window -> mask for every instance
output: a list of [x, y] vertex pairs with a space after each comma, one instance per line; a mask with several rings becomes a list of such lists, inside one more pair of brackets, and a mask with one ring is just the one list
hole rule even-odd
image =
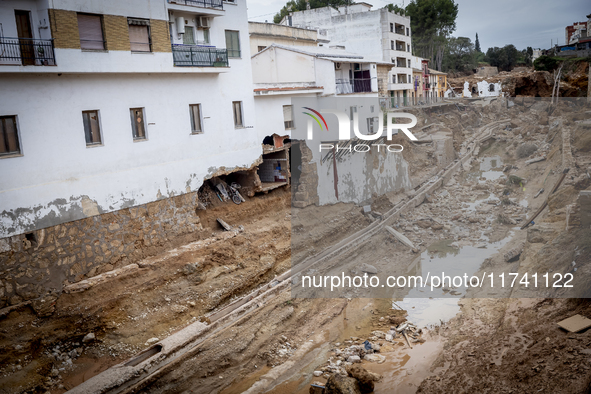
[[240, 51], [239, 32], [235, 31], [226, 30], [225, 33], [226, 41], [226, 45], [228, 57], [233, 58], [239, 58], [241, 55]]
[[266, 48], [266, 46], [258, 46], [258, 52], [260, 52]]
[[192, 104], [194, 105], [189, 105], [190, 109], [191, 130], [193, 134], [199, 134], [203, 132], [202, 127], [201, 108], [201, 104]]
[[392, 83], [395, 84], [396, 82], [396, 75], [392, 75]]
[[77, 14], [80, 43], [81, 49], [94, 50], [105, 50], [105, 45], [102, 26], [102, 17], [99, 15]]
[[188, 45], [193, 45], [195, 44], [194, 35], [194, 30], [192, 26], [185, 26], [184, 30], [183, 39], [183, 44]]
[[242, 106], [242, 102], [238, 101], [234, 101], [232, 104], [233, 108], [233, 112], [234, 122], [236, 128], [244, 127], [243, 120]]
[[203, 29], [203, 33], [204, 41], [205, 44], [209, 44], [210, 42], [210, 33], [209, 29]]
[[390, 23], [390, 32], [394, 32], [394, 24], [392, 23]]
[[410, 52], [410, 44], [407, 44], [407, 51]]
[[407, 26], [406, 31], [406, 35], [409, 36], [410, 36], [410, 30]]
[[142, 140], [146, 139], [145, 127], [144, 114], [144, 108], [131, 108], [130, 111], [132, 127], [133, 139], [136, 140]]
[[355, 106], [351, 106], [350, 109], [350, 120], [353, 121], [354, 119], [354, 114], [357, 113], [357, 107]]
[[284, 125], [286, 130], [293, 129], [293, 109], [292, 105], [284, 105], [283, 108]]
[[129, 32], [130, 44], [132, 52], [151, 52], [151, 46], [149, 26], [149, 21], [142, 19], [128, 18]]
[[393, 40], [391, 40], [391, 50], [395, 50], [395, 44]]
[[16, 116], [0, 116], [0, 155], [15, 154], [20, 154], [20, 148], [17, 129]]
[[99, 119], [99, 113], [97, 109], [92, 111], [83, 111], [82, 114], [86, 143], [87, 146], [95, 145], [99, 145], [102, 143], [101, 139]]
[[367, 124], [368, 134], [374, 134], [378, 128], [379, 126], [379, 118], [377, 117], [368, 117], [367, 119], [366, 117]]
[[411, 60], [409, 59], [407, 59], [407, 67], [409, 67], [410, 69], [411, 65]]

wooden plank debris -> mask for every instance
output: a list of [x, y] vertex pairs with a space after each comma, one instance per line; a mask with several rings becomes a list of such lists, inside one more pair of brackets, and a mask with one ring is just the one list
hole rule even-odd
[[532, 159], [525, 161], [526, 166], [527, 165], [538, 162], [545, 161], [546, 159], [545, 155], [540, 157], [532, 158]]
[[217, 222], [227, 231], [231, 231], [232, 229], [232, 227], [225, 222], [225, 221], [220, 218], [216, 218]]
[[570, 332], [575, 333], [591, 327], [591, 319], [578, 314], [561, 321], [557, 323], [560, 327]]
[[393, 235], [399, 241], [412, 249], [416, 249], [413, 243], [406, 237], [402, 234], [395, 230], [389, 226], [385, 226], [385, 229]]

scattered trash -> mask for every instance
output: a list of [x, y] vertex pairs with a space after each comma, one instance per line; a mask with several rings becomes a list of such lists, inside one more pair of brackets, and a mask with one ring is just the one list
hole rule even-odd
[[541, 188], [534, 196], [534, 198], [536, 198], [541, 194], [544, 192], [544, 188]]
[[385, 229], [389, 232], [399, 241], [412, 249], [416, 249], [413, 243], [406, 237], [402, 234], [395, 230], [389, 226], [385, 226]]

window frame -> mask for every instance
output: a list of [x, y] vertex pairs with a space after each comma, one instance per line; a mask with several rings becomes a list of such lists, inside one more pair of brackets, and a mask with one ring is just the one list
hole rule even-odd
[[[146, 27], [148, 36], [148, 44], [149, 50], [145, 51], [140, 51], [132, 49], [133, 44], [147, 45], [143, 43], [131, 42], [131, 36], [129, 36], [130, 48], [131, 53], [138, 54], [145, 53], [153, 53], [153, 46], [151, 34], [151, 27], [149, 19], [135, 18], [127, 18], [128, 28], [128, 35], [130, 26], [139, 26]], [[146, 21], [146, 24], [137, 24], [131, 23], [136, 20], [140, 21], [138, 20]]]
[[[191, 134], [194, 135], [202, 134], [204, 133], [203, 122], [202, 103], [197, 103], [195, 104], [189, 104], [190, 120], [191, 130]], [[195, 115], [193, 109], [194, 107], [198, 108], [198, 115], [199, 129], [198, 131], [195, 127]]]
[[[295, 128], [294, 123], [294, 114], [293, 105], [283, 105], [283, 109], [284, 125], [284, 129], [287, 130], [292, 130]], [[285, 119], [285, 111], [286, 107], [289, 107], [290, 109], [290, 116], [291, 120], [287, 121]], [[288, 123], [290, 123], [290, 126], [288, 126]]]
[[[147, 124], [145, 111], [145, 107], [133, 107], [129, 108], [132, 131], [132, 137], [134, 142], [148, 141]], [[142, 114], [142, 119], [144, 136], [136, 136], [137, 132], [136, 127], [135, 116], [133, 112], [137, 110], [141, 110]]]
[[[103, 146], [102, 126], [101, 123], [100, 110], [96, 109], [98, 110], [86, 110], [82, 111], [82, 115], [84, 134], [85, 135], [86, 147], [89, 148], [101, 146]], [[91, 143], [90, 144], [86, 138], [87, 134], [85, 119], [84, 118], [85, 114], [89, 114], [92, 113], [96, 113], [97, 119], [98, 131], [98, 135], [99, 141], [97, 142]]]
[[[232, 101], [232, 108], [234, 124], [235, 129], [240, 129], [245, 127], [244, 124], [244, 113], [243, 108], [242, 101]], [[237, 122], [236, 112], [236, 108], [235, 107], [237, 103], [239, 106], [240, 123]]]
[[[105, 37], [105, 31], [104, 20], [103, 15], [99, 14], [86, 13], [82, 12], [77, 12], [77, 19], [78, 25], [79, 39], [80, 47], [82, 51], [97, 51], [102, 52], [107, 51], [107, 43]], [[78, 18], [81, 15], [99, 18], [102, 40], [102, 49], [96, 48], [84, 48], [82, 43], [83, 41], [80, 37], [80, 26]], [[85, 42], [89, 40], [84, 40]]]
[[6, 148], [6, 140], [4, 133], [4, 128], [3, 124], [4, 124], [3, 120], [7, 118], [12, 118], [15, 129], [16, 143], [18, 150], [4, 152], [0, 152], [0, 159], [5, 158], [24, 156], [21, 141], [20, 130], [20, 126], [18, 120], [18, 115], [0, 115], [0, 132], [4, 134], [2, 137], [5, 143]]
[[[224, 33], [225, 33], [226, 49], [228, 54], [228, 58], [237, 58], [237, 59], [241, 58], [241, 53], [242, 55], [241, 48], [240, 35], [240, 31], [236, 30], [225, 30]], [[238, 49], [230, 49], [228, 43], [228, 33], [235, 33], [237, 38]], [[236, 54], [236, 50], [237, 52], [237, 57]]]

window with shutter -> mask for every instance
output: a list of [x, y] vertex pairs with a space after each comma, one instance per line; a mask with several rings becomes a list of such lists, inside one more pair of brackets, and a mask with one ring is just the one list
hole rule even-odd
[[20, 148], [17, 130], [16, 116], [2, 116], [0, 119], [0, 155], [12, 154], [16, 154], [20, 153]]
[[145, 126], [143, 108], [131, 108], [130, 111], [132, 126], [132, 131], [134, 140], [141, 140], [146, 139]]
[[189, 106], [190, 108], [190, 115], [192, 131], [193, 134], [199, 134], [203, 132], [201, 122], [201, 104], [194, 104]]
[[286, 130], [293, 129], [293, 109], [291, 105], [286, 105], [282, 107], [284, 108], [283, 109], [284, 125]]
[[235, 127], [238, 128], [244, 127], [243, 125], [243, 121], [242, 116], [243, 118], [242, 111], [242, 102], [238, 101], [232, 102], [233, 106], [233, 112]]
[[86, 143], [87, 146], [94, 145], [101, 145], [101, 139], [98, 110], [92, 111], [82, 111], [84, 129], [85, 133]]
[[77, 14], [79, 35], [80, 39], [80, 45], [82, 49], [97, 50], [104, 50], [105, 46], [102, 25], [101, 15]]
[[149, 25], [149, 20], [136, 19], [128, 18], [129, 30], [129, 34], [131, 50], [133, 52], [151, 52], [151, 47]]
[[228, 57], [237, 58], [241, 56], [239, 37], [239, 32], [235, 31], [225, 30], [226, 42], [226, 46], [228, 54]]

